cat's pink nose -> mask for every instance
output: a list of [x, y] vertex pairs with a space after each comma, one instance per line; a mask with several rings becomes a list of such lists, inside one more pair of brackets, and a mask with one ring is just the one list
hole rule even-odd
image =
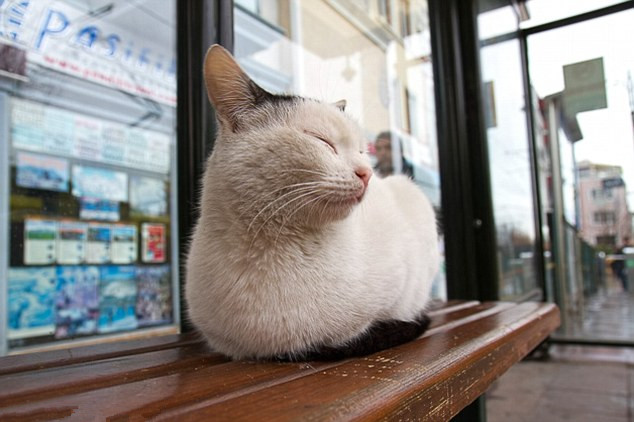
[[356, 175], [360, 178], [363, 183], [365, 188], [367, 188], [370, 178], [372, 174], [372, 170], [368, 167], [363, 167], [355, 170]]

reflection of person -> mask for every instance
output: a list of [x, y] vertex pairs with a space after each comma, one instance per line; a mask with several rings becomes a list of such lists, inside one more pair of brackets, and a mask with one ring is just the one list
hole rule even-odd
[[[395, 173], [394, 164], [393, 151], [396, 151], [400, 155], [402, 164], [401, 173], [413, 178], [413, 169], [411, 164], [407, 162], [403, 156], [400, 143], [391, 132], [385, 131], [380, 133], [375, 140], [375, 147], [377, 162], [374, 168], [374, 172], [380, 177], [385, 177]], [[397, 144], [395, 150], [392, 145], [392, 139], [396, 139], [396, 140]]]
[[628, 292], [628, 280], [626, 266], [625, 264], [626, 260], [625, 254], [625, 250], [629, 245], [629, 237], [623, 237], [623, 245], [617, 249], [618, 258], [617, 258], [612, 262], [611, 267], [613, 272], [621, 282], [624, 291]]

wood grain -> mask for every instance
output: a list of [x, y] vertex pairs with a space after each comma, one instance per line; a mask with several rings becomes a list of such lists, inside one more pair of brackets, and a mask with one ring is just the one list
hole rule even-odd
[[208, 351], [196, 337], [182, 336], [123, 343], [119, 346], [107, 345], [102, 349], [92, 346], [67, 353], [53, 352], [0, 359], [0, 421], [78, 420], [138, 421], [143, 420], [260, 420], [447, 420], [483, 393], [492, 382], [543, 340], [559, 323], [559, 312], [553, 304], [455, 302], [436, 306], [432, 311], [432, 328], [420, 339], [364, 358], [325, 363], [316, 362], [300, 363], [231, 362], [222, 356]]

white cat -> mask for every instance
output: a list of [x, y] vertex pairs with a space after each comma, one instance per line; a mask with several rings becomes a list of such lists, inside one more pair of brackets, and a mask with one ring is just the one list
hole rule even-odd
[[208, 94], [217, 112], [219, 132], [204, 175], [200, 214], [187, 259], [186, 295], [190, 318], [214, 349], [234, 358], [330, 359], [369, 353], [413, 339], [426, 330], [429, 320], [423, 314], [439, 261], [435, 215], [429, 202], [412, 181], [399, 175], [381, 179], [374, 177], [367, 157], [363, 152], [365, 141], [360, 127], [343, 112], [343, 101], [333, 105], [299, 97], [273, 95], [261, 89], [245, 74], [227, 51], [215, 44], [206, 55], [204, 73]]

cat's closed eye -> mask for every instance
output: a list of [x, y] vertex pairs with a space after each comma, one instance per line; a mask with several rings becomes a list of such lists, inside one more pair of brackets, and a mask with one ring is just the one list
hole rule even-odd
[[337, 154], [337, 150], [336, 149], [332, 142], [325, 137], [316, 133], [306, 130], [304, 130], [304, 133], [320, 141], [326, 145], [336, 154]]

